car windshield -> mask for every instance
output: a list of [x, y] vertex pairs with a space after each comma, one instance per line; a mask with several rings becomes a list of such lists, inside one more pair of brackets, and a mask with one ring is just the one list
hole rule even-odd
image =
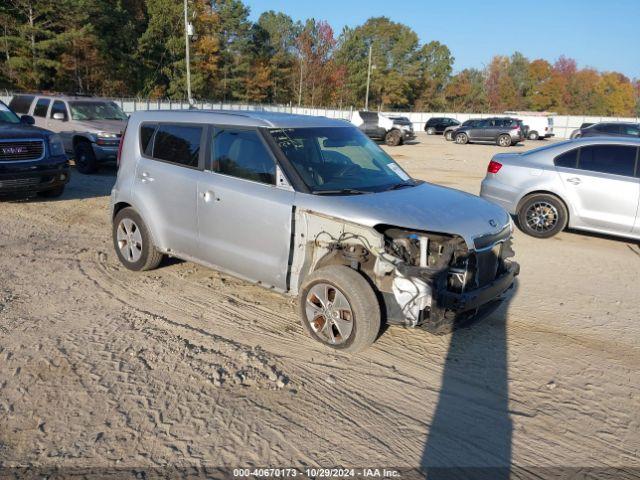
[[0, 123], [5, 123], [16, 124], [20, 123], [20, 118], [2, 102], [0, 102]]
[[271, 129], [270, 132], [282, 152], [292, 164], [312, 192], [318, 194], [353, 194], [375, 192], [412, 186], [416, 183], [377, 145], [357, 129], [352, 127], [325, 127], [323, 128], [299, 128]]
[[83, 101], [79, 102], [69, 102], [72, 119], [82, 121], [105, 120], [127, 120], [127, 116], [116, 103], [103, 101]]

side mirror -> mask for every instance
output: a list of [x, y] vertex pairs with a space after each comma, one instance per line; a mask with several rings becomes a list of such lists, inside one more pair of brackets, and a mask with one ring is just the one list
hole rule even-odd
[[55, 112], [57, 113], [54, 113], [52, 118], [55, 120], [64, 121], [66, 121], [66, 116], [65, 114], [60, 112]]
[[22, 115], [20, 118], [21, 123], [28, 125], [33, 125], [35, 124], [35, 120], [32, 116], [28, 115]]

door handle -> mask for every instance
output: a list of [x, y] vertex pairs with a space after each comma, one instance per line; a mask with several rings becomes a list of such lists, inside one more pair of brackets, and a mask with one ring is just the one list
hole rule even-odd
[[578, 185], [581, 183], [581, 179], [577, 177], [573, 177], [566, 180], [567, 182], [572, 184], [574, 185]]
[[141, 182], [145, 183], [154, 181], [154, 178], [150, 176], [147, 172], [142, 172], [141, 175]]

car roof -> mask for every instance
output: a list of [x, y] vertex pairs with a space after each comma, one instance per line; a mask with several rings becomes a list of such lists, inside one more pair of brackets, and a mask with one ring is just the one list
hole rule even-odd
[[[585, 128], [589, 128], [604, 124], [613, 125], [631, 125], [635, 126], [640, 125], [640, 124], [636, 122], [626, 121], [600, 121], [602, 122], [592, 123], [589, 127], [585, 127]], [[589, 122], [584, 122], [587, 123]]]
[[618, 145], [622, 144], [636, 147], [640, 147], [640, 138], [628, 137], [592, 136], [594, 137], [585, 137], [557, 142], [530, 150], [521, 153], [524, 155], [530, 155], [542, 152], [557, 150], [569, 150], [572, 148], [577, 148], [582, 146], [597, 145]]
[[328, 127], [339, 127], [352, 126], [352, 124], [343, 119], [331, 119], [327, 117], [292, 114], [279, 112], [256, 111], [214, 110], [203, 110], [192, 109], [188, 110], [165, 110], [139, 111], [131, 114], [130, 121], [153, 121], [162, 122], [171, 121], [215, 123], [226, 125], [248, 126], [278, 128]]
[[101, 101], [108, 102], [112, 102], [113, 100], [101, 97], [78, 95], [59, 94], [33, 93], [26, 93], [22, 94], [17, 94], [13, 97], [25, 97], [50, 99], [55, 100], [70, 101], [74, 101], [83, 102], [81, 101], [92, 102]]

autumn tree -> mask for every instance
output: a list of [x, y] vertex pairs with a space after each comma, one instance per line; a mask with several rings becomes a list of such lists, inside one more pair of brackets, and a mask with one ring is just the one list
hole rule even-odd
[[490, 109], [494, 112], [500, 112], [511, 109], [517, 108], [519, 102], [518, 93], [514, 79], [509, 73], [510, 62], [508, 57], [502, 56], [495, 56], [488, 67], [486, 77], [486, 85], [487, 97]]
[[416, 102], [416, 108], [431, 111], [445, 110], [447, 106], [445, 95], [445, 89], [451, 77], [454, 59], [448, 47], [437, 41], [432, 41], [422, 47], [418, 53], [418, 58], [420, 73], [420, 78], [417, 87], [422, 90]]
[[449, 109], [453, 111], [460, 111], [476, 113], [486, 111], [488, 104], [485, 87], [485, 79], [482, 71], [475, 69], [465, 69], [454, 76], [445, 88], [445, 98]]

